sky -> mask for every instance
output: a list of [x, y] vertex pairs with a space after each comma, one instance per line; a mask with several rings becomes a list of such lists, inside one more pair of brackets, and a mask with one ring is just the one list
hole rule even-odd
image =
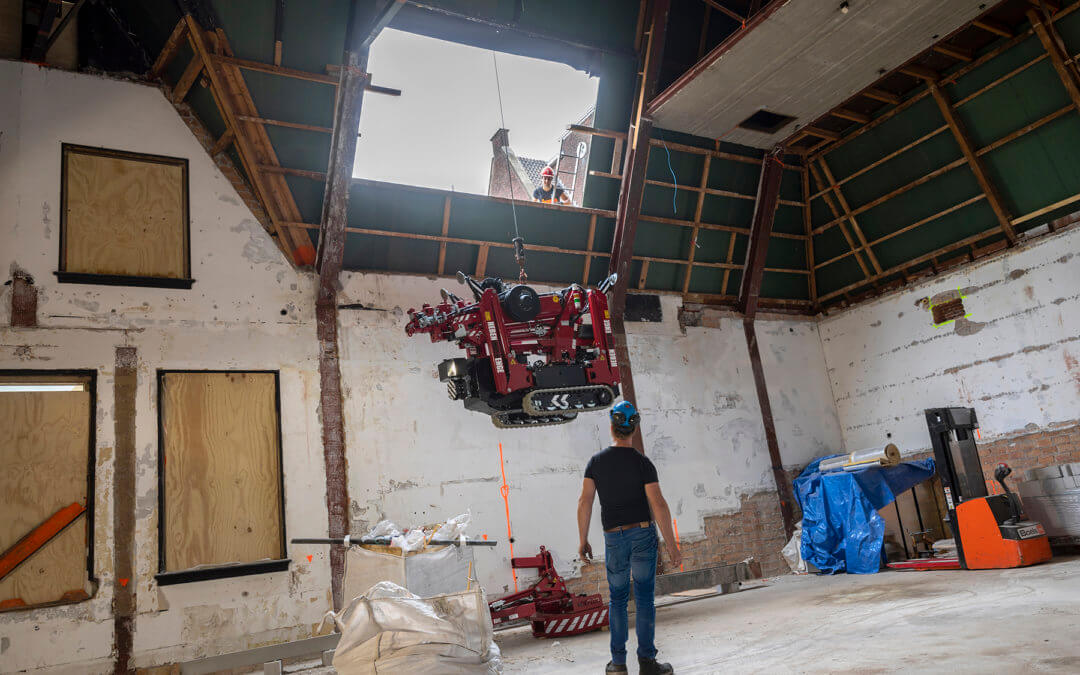
[[[369, 93], [364, 97], [354, 177], [482, 194], [486, 194], [492, 153], [490, 138], [501, 126], [493, 52], [386, 28], [373, 44], [368, 67], [374, 84], [403, 90], [400, 98]], [[598, 80], [568, 66], [499, 52], [497, 59], [506, 126], [510, 131], [510, 142], [517, 155], [547, 160], [554, 157], [567, 124], [577, 122], [596, 101]]]

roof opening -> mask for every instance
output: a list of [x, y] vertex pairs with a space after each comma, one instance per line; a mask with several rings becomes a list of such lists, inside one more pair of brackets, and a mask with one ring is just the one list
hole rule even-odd
[[752, 115], [738, 124], [738, 127], [750, 130], [771, 134], [775, 133], [796, 119], [795, 117], [772, 112], [764, 109], [760, 109]]

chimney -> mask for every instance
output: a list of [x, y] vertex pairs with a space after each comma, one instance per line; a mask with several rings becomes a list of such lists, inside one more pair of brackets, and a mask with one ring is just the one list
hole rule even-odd
[[509, 130], [504, 128], [499, 128], [491, 138], [494, 156], [500, 156], [504, 155], [503, 147], [504, 148], [509, 146]]

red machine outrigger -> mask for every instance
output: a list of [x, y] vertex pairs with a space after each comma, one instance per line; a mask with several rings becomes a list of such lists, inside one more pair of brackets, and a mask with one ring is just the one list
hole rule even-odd
[[618, 395], [620, 378], [606, 294], [618, 278], [614, 274], [593, 290], [574, 284], [556, 292], [540, 294], [523, 283], [511, 285], [491, 276], [479, 282], [459, 271], [457, 280], [471, 289], [475, 302], [467, 301], [443, 289], [441, 304], [408, 310], [407, 334], [428, 333], [432, 342], [456, 341], [468, 357], [443, 360], [439, 366], [440, 381], [447, 382], [449, 398], [463, 401], [466, 409], [489, 414], [497, 427], [516, 428], [563, 424], [574, 420], [579, 412], [603, 410], [611, 405]]
[[577, 634], [599, 629], [608, 624], [608, 605], [604, 603], [600, 595], [571, 594], [555, 569], [551, 553], [541, 546], [538, 556], [511, 558], [511, 565], [515, 568], [534, 568], [540, 570], [540, 577], [534, 585], [527, 589], [490, 602], [489, 606], [494, 627], [526, 620], [530, 621], [534, 637], [557, 637]]

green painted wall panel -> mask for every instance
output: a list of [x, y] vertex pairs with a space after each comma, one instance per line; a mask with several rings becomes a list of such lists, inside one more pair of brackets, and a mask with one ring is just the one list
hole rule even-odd
[[805, 234], [805, 229], [804, 218], [803, 213], [804, 209], [800, 206], [795, 206], [783, 204], [779, 204], [775, 212], [773, 227], [773, 231], [791, 234]]
[[817, 235], [814, 235], [814, 252], [816, 261], [824, 261], [851, 250], [847, 242], [838, 226], [834, 226]]
[[765, 272], [762, 279], [761, 297], [777, 299], [809, 299], [809, 291], [807, 279], [804, 275], [783, 273]]
[[[1080, 150], [1080, 114], [1071, 111], [1062, 117], [984, 156], [984, 165], [1002, 194], [1013, 216], [1026, 214], [1076, 194], [1080, 185], [1080, 162], [1077, 155]], [[1030, 227], [1046, 220], [1041, 219], [1026, 224]], [[1070, 212], [1078, 209], [1074, 204]]]
[[[916, 103], [906, 110], [858, 137], [855, 141], [849, 142], [832, 152], [827, 153], [826, 160], [832, 173], [838, 181], [884, 156], [897, 150], [943, 125], [944, 121], [933, 99], [929, 96]], [[820, 189], [811, 181], [814, 190]]]
[[730, 232], [711, 230], [699, 230], [695, 260], [699, 262], [726, 262], [730, 237], [734, 235]]
[[692, 293], [722, 294], [722, 286], [724, 270], [719, 268], [694, 268], [688, 291]]
[[[460, 271], [471, 274], [475, 269], [479, 251], [479, 247], [461, 244], [448, 243], [446, 247], [446, 256], [444, 262], [444, 273], [453, 275]], [[447, 289], [457, 293], [458, 291], [452, 288]]]
[[429, 241], [417, 241], [353, 233], [347, 236], [344, 263], [346, 269], [379, 270], [412, 273], [429, 273], [437, 267], [438, 243]]
[[[917, 186], [900, 196], [872, 208], [856, 217], [867, 240], [871, 241], [933, 215], [982, 193], [973, 173], [966, 164], [958, 167], [927, 183]], [[922, 225], [914, 231], [919, 232], [926, 228], [938, 230], [943, 229], [943, 218]]]
[[853, 256], [848, 256], [820, 269], [817, 278], [817, 291], [820, 296], [865, 278], [864, 274]]
[[889, 240], [888, 246], [882, 246], [875, 249], [880, 263], [886, 269], [903, 262], [932, 252], [960, 240], [995, 226], [997, 222], [993, 212], [988, 203], [984, 200], [947, 215], [921, 228], [900, 234]]
[[634, 255], [675, 259], [685, 259], [692, 234], [691, 228], [644, 221], [639, 221], [634, 244]]
[[[1069, 100], [1058, 76], [1047, 58], [1039, 63], [1016, 75], [957, 109], [957, 113], [965, 127], [973, 145], [977, 148], [981, 148], [1067, 105]], [[1029, 92], [1040, 92], [1033, 97]]]

